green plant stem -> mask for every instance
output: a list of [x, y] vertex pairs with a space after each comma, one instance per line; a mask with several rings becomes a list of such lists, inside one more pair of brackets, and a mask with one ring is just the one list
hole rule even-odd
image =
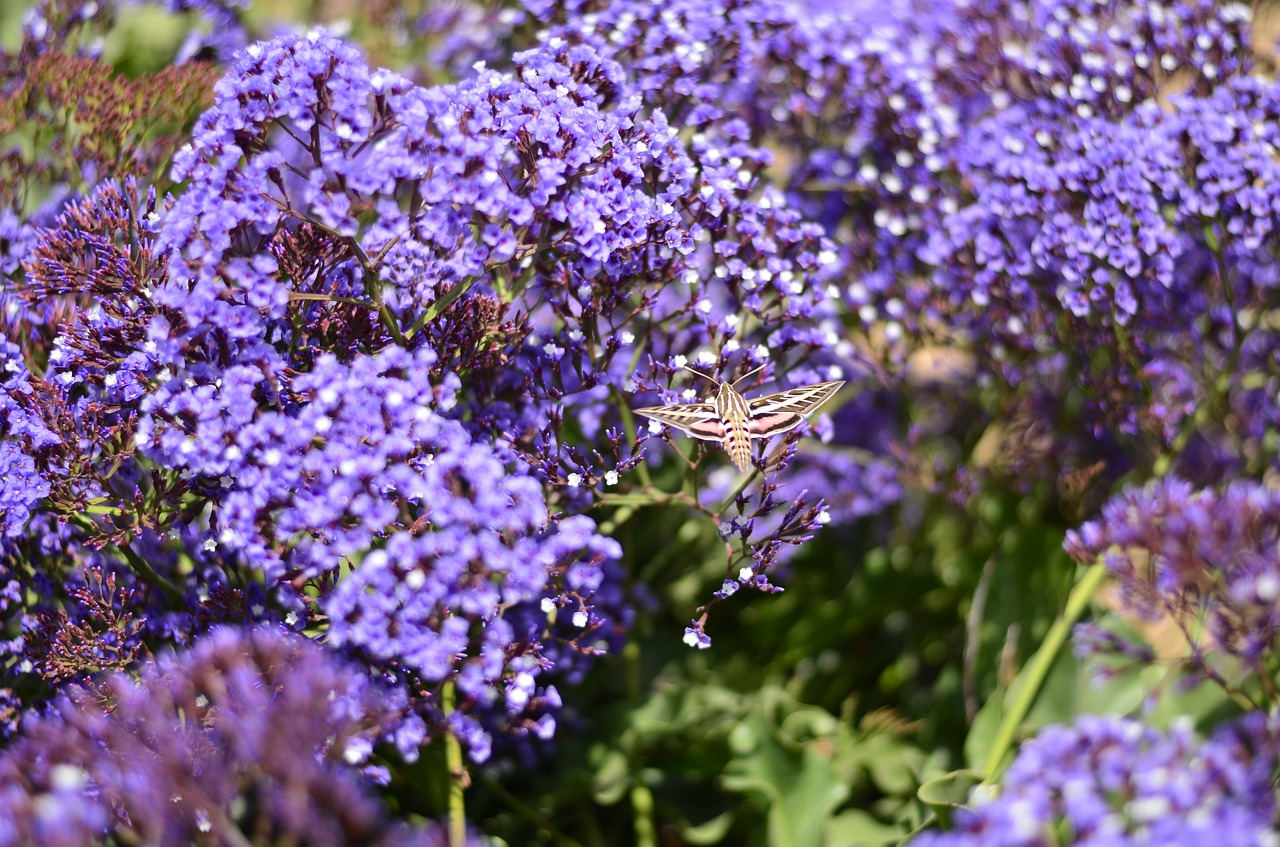
[[717, 509], [715, 513], [718, 516], [722, 516], [727, 509], [734, 503], [738, 496], [742, 494], [760, 472], [757, 468], [753, 468], [750, 474], [746, 475], [740, 482], [736, 489], [729, 495]]
[[172, 600], [179, 602], [183, 601], [184, 597], [182, 590], [154, 570], [147, 561], [130, 548], [126, 541], [115, 545], [133, 570], [147, 582], [161, 591]]
[[1071, 628], [1081, 616], [1108, 573], [1106, 567], [1096, 563], [1086, 570], [1073, 590], [1063, 611], [1051, 627], [1040, 647], [1021, 673], [1012, 692], [1015, 696], [1007, 706], [983, 765], [984, 784], [990, 785], [997, 781], [1002, 771], [1002, 764], [1014, 742], [1017, 732], [1030, 710], [1052, 666], [1069, 635]]
[[[465, 847], [466, 839], [466, 829], [464, 787], [463, 782], [464, 770], [460, 743], [452, 732], [445, 731], [444, 738], [449, 787], [448, 800], [448, 826], [450, 847]], [[450, 680], [445, 682], [442, 691], [442, 708], [446, 721], [455, 708], [455, 683]]]
[[634, 816], [634, 823], [637, 847], [656, 847], [657, 841], [653, 818], [654, 803], [652, 793], [647, 786], [637, 783], [632, 786], [630, 793]]

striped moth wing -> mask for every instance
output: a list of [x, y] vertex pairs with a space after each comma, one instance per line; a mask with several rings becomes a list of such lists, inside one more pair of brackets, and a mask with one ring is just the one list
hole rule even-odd
[[722, 441], [728, 429], [711, 403], [694, 403], [651, 407], [635, 409], [635, 413], [652, 419], [683, 432], [690, 436], [704, 440]]
[[818, 383], [760, 397], [748, 401], [749, 417], [747, 423], [747, 433], [752, 438], [766, 438], [793, 430], [810, 414], [819, 408], [837, 392], [844, 381]]

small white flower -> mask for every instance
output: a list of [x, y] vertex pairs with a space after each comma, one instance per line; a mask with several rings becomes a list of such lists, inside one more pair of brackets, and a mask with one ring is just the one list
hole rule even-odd
[[616, 485], [619, 480], [619, 475], [616, 470], [610, 470], [605, 472], [604, 477], [605, 484], [609, 486]]
[[554, 612], [556, 605], [553, 599], [549, 597], [541, 599], [540, 607], [544, 614], [550, 614]]
[[574, 488], [580, 487], [583, 481], [583, 477], [577, 473], [570, 473], [566, 478], [566, 482], [569, 487]]
[[575, 627], [584, 628], [587, 624], [589, 620], [587, 613], [583, 611], [579, 610], [572, 617], [572, 622]]
[[49, 777], [51, 786], [56, 790], [69, 792], [81, 790], [87, 782], [88, 775], [84, 769], [70, 764], [58, 764], [51, 769]]
[[371, 746], [367, 740], [357, 737], [349, 738], [343, 750], [343, 757], [346, 762], [351, 765], [359, 764], [366, 759], [370, 751]]
[[749, 582], [755, 575], [751, 566], [743, 566], [738, 573], [738, 579], [742, 582]]
[[202, 545], [204, 550], [211, 552], [216, 550], [218, 546], [218, 542], [214, 539], [210, 538], [205, 540]]
[[425, 584], [426, 576], [422, 570], [415, 568], [406, 574], [404, 580], [406, 586], [412, 590], [418, 590]]
[[651, 420], [648, 421], [647, 427], [650, 434], [657, 435], [663, 432], [664, 424], [656, 420]]

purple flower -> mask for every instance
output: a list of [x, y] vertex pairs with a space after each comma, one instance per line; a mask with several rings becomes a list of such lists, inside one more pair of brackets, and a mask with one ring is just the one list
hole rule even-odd
[[[1280, 595], [1280, 492], [1253, 482], [1239, 481], [1218, 489], [1197, 489], [1183, 480], [1166, 479], [1141, 488], [1127, 490], [1105, 505], [1100, 517], [1067, 534], [1067, 551], [1080, 562], [1102, 561], [1120, 580], [1125, 606], [1144, 616], [1167, 615], [1182, 628], [1192, 646], [1196, 671], [1208, 671], [1204, 653], [1221, 650], [1255, 666], [1274, 650], [1280, 631], [1280, 613], [1275, 602]], [[1213, 641], [1201, 644], [1187, 628], [1203, 617]]]
[[0, 443], [0, 531], [11, 537], [23, 534], [34, 505], [49, 494], [50, 485], [36, 470], [34, 461], [19, 449], [16, 443], [7, 440]]
[[310, 842], [402, 844], [409, 833], [389, 824], [354, 767], [365, 759], [371, 745], [390, 725], [405, 702], [304, 639], [270, 630], [242, 633], [227, 629], [213, 632], [187, 654], [168, 654], [141, 668], [137, 680], [121, 675], [104, 678], [94, 689], [72, 691], [49, 716], [29, 720], [22, 737], [0, 757], [0, 844], [87, 843], [105, 836], [168, 843], [212, 837], [257, 844], [264, 825], [274, 836]]
[[1153, 845], [1219, 843], [1263, 845], [1271, 842], [1276, 805], [1272, 782], [1278, 752], [1275, 725], [1259, 713], [1223, 727], [1205, 741], [1197, 741], [1186, 726], [1178, 725], [1165, 734], [1130, 719], [1085, 716], [1072, 727], [1051, 726], [1026, 743], [1004, 776], [998, 797], [957, 812], [954, 830], [926, 833], [910, 842], [921, 847], [967, 847], [971, 845], [1043, 845], [1048, 833], [1066, 833], [1066, 841], [1055, 835], [1055, 844]]

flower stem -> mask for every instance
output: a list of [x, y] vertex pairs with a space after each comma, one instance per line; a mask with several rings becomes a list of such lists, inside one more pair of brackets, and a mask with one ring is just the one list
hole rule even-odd
[[[444, 738], [449, 787], [448, 800], [449, 847], [464, 847], [466, 842], [466, 828], [464, 790], [464, 770], [460, 743], [452, 731], [445, 731]], [[442, 708], [447, 721], [455, 708], [455, 684], [451, 679], [444, 683], [442, 691]]]
[[1025, 719], [1062, 647], [1066, 642], [1072, 627], [1080, 617], [1108, 573], [1107, 567], [1097, 563], [1087, 569], [1073, 590], [1062, 613], [1052, 625], [1040, 647], [1023, 670], [1009, 692], [1011, 698], [983, 764], [982, 771], [985, 775], [985, 784], [994, 784], [1001, 774], [1007, 754], [1012, 746], [1019, 728]]

